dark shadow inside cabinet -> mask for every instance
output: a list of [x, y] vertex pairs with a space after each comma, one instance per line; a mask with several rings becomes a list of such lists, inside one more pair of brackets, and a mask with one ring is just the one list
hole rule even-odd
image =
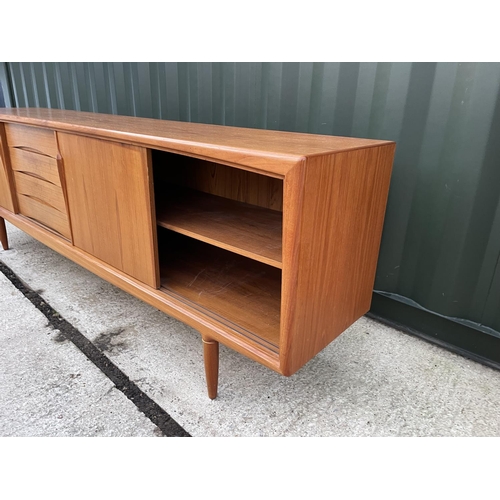
[[229, 166], [181, 155], [153, 150], [152, 159], [159, 252], [161, 285], [162, 291], [171, 295], [210, 316], [228, 327], [274, 352], [278, 352], [280, 327], [282, 245], [283, 180]]

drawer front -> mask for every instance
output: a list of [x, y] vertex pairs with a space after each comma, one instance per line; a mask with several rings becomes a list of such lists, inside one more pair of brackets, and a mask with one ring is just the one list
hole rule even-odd
[[66, 215], [66, 205], [61, 187], [60, 187], [34, 176], [19, 172], [14, 172], [14, 177], [17, 195], [22, 195], [41, 200], [46, 204], [51, 206]]
[[9, 148], [18, 149], [32, 152], [51, 157], [55, 159], [58, 157], [58, 150], [54, 131], [40, 128], [15, 124], [6, 124], [6, 135]]
[[27, 173], [49, 182], [57, 186], [61, 187], [61, 183], [56, 159], [43, 155], [20, 149], [14, 148], [10, 148], [10, 157], [12, 169], [14, 171]]
[[31, 197], [23, 194], [18, 193], [18, 203], [20, 213], [42, 224], [55, 231], [67, 239], [71, 239], [69, 224], [68, 219], [66, 214], [47, 204], [40, 199]]
[[15, 189], [17, 196], [19, 213], [51, 229], [66, 238], [71, 240], [71, 233], [59, 170], [58, 161], [59, 155], [55, 133], [51, 130], [36, 127], [14, 124], [5, 124], [6, 137], [14, 180]]

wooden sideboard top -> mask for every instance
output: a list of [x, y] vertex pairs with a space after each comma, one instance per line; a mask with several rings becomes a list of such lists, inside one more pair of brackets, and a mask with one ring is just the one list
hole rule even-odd
[[56, 130], [115, 140], [126, 143], [151, 147], [229, 163], [244, 165], [256, 170], [268, 171], [278, 176], [284, 176], [288, 170], [306, 157], [328, 154], [393, 143], [393, 141], [374, 140], [245, 128], [114, 115], [66, 110], [35, 108], [1, 108], [0, 113], [0, 121], [50, 128]]

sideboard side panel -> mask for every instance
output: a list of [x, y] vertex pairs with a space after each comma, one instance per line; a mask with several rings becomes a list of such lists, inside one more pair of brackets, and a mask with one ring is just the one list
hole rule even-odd
[[390, 180], [395, 144], [309, 158], [305, 168], [300, 228], [295, 242], [298, 255], [293, 295], [288, 299], [289, 321], [282, 338], [281, 369], [285, 375], [291, 375], [312, 358], [354, 322], [369, 310], [374, 281]]
[[12, 212], [16, 211], [14, 206], [13, 191], [11, 180], [11, 175], [8, 169], [9, 165], [8, 150], [6, 141], [4, 123], [0, 123], [0, 206]]
[[156, 238], [156, 223], [152, 206], [153, 201], [151, 168], [149, 151], [145, 148], [65, 133], [58, 133], [58, 140], [64, 166], [68, 202], [72, 227], [74, 245], [131, 276], [155, 288], [159, 288], [159, 277]]

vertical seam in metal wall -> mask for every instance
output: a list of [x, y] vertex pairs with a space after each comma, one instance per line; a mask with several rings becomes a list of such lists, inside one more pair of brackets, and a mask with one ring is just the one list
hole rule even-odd
[[5, 99], [7, 105], [7, 100], [5, 97], [7, 96], [10, 106], [14, 107], [18, 107], [17, 99], [14, 99], [14, 91], [13, 87], [11, 70], [9, 61], [5, 63], [6, 83], [6, 87], [4, 95], [4, 99]]

